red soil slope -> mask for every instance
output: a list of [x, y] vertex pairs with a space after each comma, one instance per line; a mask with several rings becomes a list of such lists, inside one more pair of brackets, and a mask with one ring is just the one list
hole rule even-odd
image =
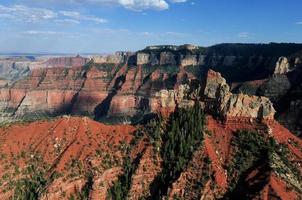
[[[81, 189], [85, 185], [86, 179], [85, 172], [90, 170], [94, 173], [93, 182], [93, 188], [90, 192], [91, 199], [106, 199], [107, 192], [119, 175], [123, 173], [123, 160], [126, 156], [128, 147], [132, 145], [130, 156], [133, 160], [137, 160], [137, 166], [131, 177], [132, 182], [128, 195], [129, 199], [139, 199], [150, 196], [150, 187], [160, 173], [162, 168], [160, 154], [156, 151], [146, 135], [135, 139], [134, 131], [138, 128], [130, 125], [105, 125], [86, 118], [68, 117], [67, 116], [47, 121], [40, 121], [29, 123], [12, 125], [0, 128], [0, 175], [1, 179], [0, 198], [6, 200], [13, 194], [13, 189], [9, 187], [13, 180], [21, 176], [14, 173], [15, 167], [23, 168], [28, 165], [28, 160], [32, 157], [41, 157], [51, 170], [62, 174], [47, 186], [47, 196], [44, 195], [42, 199], [68, 199], [70, 195]], [[278, 143], [286, 146], [289, 150], [289, 161], [301, 166], [302, 154], [301, 150], [302, 141], [275, 121], [258, 122], [244, 119], [233, 119], [223, 123], [209, 116], [203, 144], [195, 152], [184, 171], [180, 174], [179, 178], [171, 185], [167, 195], [171, 200], [176, 195], [185, 199], [215, 199], [226, 198], [232, 179], [227, 170], [234, 157], [234, 149], [231, 143], [236, 130], [252, 130], [266, 137], [273, 137]], [[257, 193], [251, 195], [249, 199], [301, 199], [301, 194], [294, 189], [291, 183], [295, 184], [294, 179], [279, 174], [263, 163], [259, 163], [246, 176], [243, 186], [252, 190], [257, 188]], [[302, 173], [302, 167], [298, 168]]]
[[[0, 170], [0, 174], [2, 175], [9, 171], [11, 166], [6, 166], [6, 164], [16, 161], [21, 166], [25, 165], [24, 161], [27, 159], [27, 155], [17, 159], [22, 154], [28, 153], [31, 157], [41, 155], [43, 159], [54, 170], [64, 174], [62, 178], [50, 185], [50, 192], [49, 196], [56, 200], [56, 195], [63, 191], [68, 193], [73, 191], [75, 186], [83, 184], [83, 176], [76, 168], [74, 172], [74, 177], [64, 182], [65, 174], [69, 174], [73, 170], [70, 166], [71, 160], [78, 160], [85, 169], [89, 167], [96, 168], [100, 172], [97, 178], [106, 182], [111, 182], [117, 175], [116, 170], [120, 171], [118, 166], [124, 156], [123, 143], [127, 144], [131, 141], [132, 137], [131, 133], [136, 129], [132, 126], [126, 125], [107, 126], [86, 118], [63, 117], [58, 119], [49, 121], [39, 121], [28, 124], [21, 124], [5, 127], [0, 129], [0, 142], [1, 155], [6, 155], [1, 159]], [[0, 188], [0, 199], [6, 199], [10, 194], [10, 192], [4, 193], [8, 181], [5, 181]]]

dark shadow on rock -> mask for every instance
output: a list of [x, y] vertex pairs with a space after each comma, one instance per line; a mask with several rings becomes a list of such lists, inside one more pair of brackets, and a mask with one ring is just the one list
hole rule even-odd
[[103, 117], [107, 116], [113, 97], [117, 94], [118, 90], [120, 90], [126, 79], [126, 77], [125, 75], [121, 75], [116, 79], [113, 87], [107, 96], [100, 104], [96, 106], [94, 110], [94, 114], [95, 120], [99, 120]]
[[[238, 181], [235, 186], [233, 190], [227, 192], [221, 200], [243, 199], [249, 200], [250, 199], [254, 199], [255, 196], [263, 189], [265, 185], [267, 185], [269, 181], [269, 177], [272, 169], [271, 168], [268, 161], [268, 157], [264, 155], [264, 157], [255, 162], [253, 166], [241, 174]], [[254, 176], [249, 178], [250, 174], [255, 170], [257, 170], [257, 172]], [[265, 154], [267, 155], [267, 151]]]

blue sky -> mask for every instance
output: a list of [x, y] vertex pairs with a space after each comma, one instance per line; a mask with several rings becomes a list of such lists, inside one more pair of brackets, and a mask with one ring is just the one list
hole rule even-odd
[[190, 43], [205, 46], [225, 42], [259, 43], [276, 42], [302, 42], [302, 0], [296, 0], [0, 0], [0, 52], [53, 53], [108, 53], [120, 50], [136, 50], [141, 49], [148, 45], [163, 44], [179, 44]]

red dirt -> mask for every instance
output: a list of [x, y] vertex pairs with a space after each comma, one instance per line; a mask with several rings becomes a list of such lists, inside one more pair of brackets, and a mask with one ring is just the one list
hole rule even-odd
[[[0, 128], [0, 152], [5, 153], [8, 158], [0, 160], [0, 172], [1, 176], [7, 171], [6, 164], [11, 162], [23, 151], [33, 154], [39, 152], [42, 158], [65, 176], [55, 180], [48, 188], [48, 199], [59, 199], [63, 190], [68, 195], [74, 192], [75, 187], [80, 188], [85, 184], [85, 177], [81, 176], [73, 178], [66, 177], [73, 170], [69, 165], [72, 159], [81, 161], [86, 169], [92, 167], [95, 171], [93, 190], [91, 194], [92, 199], [106, 199], [107, 190], [122, 172], [122, 161], [126, 154], [122, 149], [124, 144], [129, 144], [137, 127], [129, 125], [105, 125], [86, 118], [64, 116], [53, 120], [43, 120], [30, 123], [18, 124]], [[290, 151], [291, 160], [301, 163], [301, 150], [302, 142], [285, 128], [275, 121], [267, 121], [259, 122], [248, 119], [230, 119], [224, 122], [216, 120], [212, 117], [207, 117], [207, 127], [208, 131], [205, 135], [204, 145], [195, 152], [187, 167], [173, 184], [168, 195], [172, 198], [175, 193], [188, 199], [193, 199], [199, 195], [195, 186], [203, 179], [203, 172], [208, 173], [211, 178], [206, 181], [200, 191], [205, 199], [221, 198], [228, 190], [230, 178], [227, 173], [226, 168], [233, 158], [233, 149], [231, 143], [235, 130], [252, 130], [269, 137], [274, 137], [278, 143], [286, 144]], [[154, 149], [145, 135], [137, 141], [130, 153], [132, 159], [138, 158], [138, 154], [142, 156], [138, 162], [138, 167], [131, 178], [133, 182], [129, 194], [134, 200], [147, 194], [149, 186], [161, 170], [161, 158], [154, 154]], [[272, 171], [262, 173], [261, 166], [251, 172], [246, 179], [246, 184], [252, 186], [264, 182], [263, 188], [253, 199], [273, 199], [274, 195], [284, 199], [298, 199], [298, 194], [288, 189], [287, 183]], [[118, 164], [110, 164], [107, 168], [103, 166], [106, 155], [111, 159], [116, 160]], [[11, 192], [4, 193], [0, 187], [0, 199], [8, 199]], [[23, 167], [25, 162], [21, 159], [16, 162]], [[210, 165], [203, 161], [207, 156], [210, 160]], [[95, 154], [98, 149], [101, 155]]]
[[134, 127], [127, 125], [108, 126], [91, 120], [87, 118], [76, 118], [62, 117], [57, 120], [47, 121], [40, 121], [25, 125], [19, 125], [0, 129], [0, 136], [4, 143], [1, 148], [2, 152], [9, 154], [18, 154], [22, 150], [29, 150], [31, 145], [34, 150], [42, 152], [46, 159], [51, 163], [57, 158], [53, 153], [55, 148], [50, 145], [54, 142], [63, 139], [66, 141], [68, 147], [62, 156], [57, 166], [59, 170], [63, 169], [65, 163], [72, 157], [77, 157], [82, 160], [88, 157], [97, 147], [100, 141], [105, 143], [114, 145], [118, 144], [122, 141], [129, 143], [132, 137], [130, 133], [134, 131]]
[[[301, 164], [302, 156], [301, 148], [302, 146], [302, 141], [277, 122], [275, 121], [253, 122], [248, 119], [231, 119], [224, 123], [215, 120], [211, 117], [208, 117], [208, 129], [211, 133], [205, 139], [205, 146], [211, 160], [216, 182], [220, 187], [225, 188], [229, 185], [227, 181], [228, 178], [224, 172], [223, 166], [228, 164], [232, 157], [232, 152], [231, 140], [235, 131], [238, 130], [251, 130], [256, 131], [269, 137], [273, 137], [279, 144], [286, 144], [289, 149], [290, 157], [289, 159], [293, 161]], [[272, 171], [267, 183], [264, 187], [260, 199], [272, 199], [272, 192], [282, 199], [298, 199], [298, 194], [287, 189], [287, 184], [279, 177], [275, 175]], [[252, 177], [260, 172], [254, 171], [248, 176]], [[256, 179], [255, 182], [260, 181]], [[302, 170], [300, 166], [300, 171]]]
[[[99, 168], [99, 164], [103, 162], [101, 157], [96, 156], [96, 150], [99, 150], [103, 154], [107, 154], [121, 161], [123, 157], [124, 152], [120, 150], [122, 142], [129, 144], [133, 137], [131, 133], [135, 130], [135, 127], [128, 125], [114, 125], [116, 126], [105, 125], [87, 118], [69, 117], [62, 117], [57, 119], [48, 121], [39, 121], [27, 124], [18, 124], [11, 126], [0, 128], [0, 145], [1, 153], [7, 155], [7, 158], [0, 161], [1, 165], [0, 166], [0, 174], [4, 174], [6, 170], [1, 166], [5, 166], [5, 163], [14, 160], [14, 156], [20, 155], [22, 151], [25, 152], [35, 154], [38, 152], [42, 156], [44, 161], [51, 165], [55, 170], [64, 174], [68, 174], [71, 170], [68, 165], [73, 159], [78, 160], [93, 167]], [[80, 183], [76, 180], [69, 183], [63, 181], [57, 186], [58, 183], [54, 182], [50, 188], [63, 188], [68, 195], [71, 191], [67, 188], [73, 188]], [[6, 199], [6, 194], [1, 192], [0, 188], [0, 199]], [[21, 166], [24, 165], [22, 158], [19, 162]]]
[[276, 121], [272, 121], [270, 122], [265, 122], [268, 126], [268, 127], [272, 129], [272, 137], [279, 143], [286, 144], [290, 150], [295, 156], [297, 159], [297, 161], [300, 161], [302, 165], [302, 149], [301, 151], [302, 144], [302, 140], [293, 134], [291, 132]]

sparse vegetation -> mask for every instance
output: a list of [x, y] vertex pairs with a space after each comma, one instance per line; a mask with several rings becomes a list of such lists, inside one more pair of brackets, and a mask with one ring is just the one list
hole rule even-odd
[[227, 170], [230, 177], [234, 177], [235, 175], [235, 179], [230, 181], [230, 191], [232, 191], [235, 187], [239, 179], [239, 176], [245, 171], [254, 165], [254, 163], [258, 161], [263, 156], [267, 155], [268, 151], [266, 143], [264, 139], [260, 134], [248, 131], [246, 131], [242, 130], [237, 132], [234, 137], [231, 144], [234, 149], [235, 153], [234, 157]]
[[[232, 161], [229, 165], [227, 169], [230, 180], [229, 193], [232, 193], [235, 188], [239, 183], [238, 182], [240, 177], [251, 168], [255, 167], [256, 163], [261, 162], [264, 166], [265, 164], [278, 174], [288, 174], [292, 173], [299, 178], [300, 174], [299, 170], [295, 167], [293, 163], [288, 160], [288, 150], [286, 146], [287, 145], [279, 144], [272, 138], [265, 138], [262, 134], [248, 131], [238, 131], [232, 141], [232, 146], [234, 149], [234, 157]], [[279, 166], [283, 166], [279, 164], [275, 165], [276, 161], [273, 155], [278, 155], [282, 161], [289, 170], [290, 171], [286, 171], [288, 169], [278, 167]]]
[[90, 193], [92, 189], [93, 185], [93, 178], [94, 176], [92, 171], [90, 170], [88, 170], [85, 176], [86, 180], [86, 181], [85, 185], [81, 188], [81, 190], [76, 189], [75, 193], [71, 194], [69, 197], [70, 200], [88, 200], [90, 197]]
[[128, 156], [126, 156], [123, 166], [123, 173], [113, 185], [108, 192], [108, 194], [107, 199], [118, 200], [123, 200], [127, 199], [128, 193], [130, 189], [132, 180], [131, 181], [132, 175], [137, 167], [138, 164], [135, 161], [131, 162], [131, 158]]
[[[60, 174], [55, 171], [50, 172], [50, 166], [43, 160], [41, 155], [36, 153], [37, 154], [29, 154], [29, 158], [26, 162], [26, 166], [21, 170], [16, 164], [14, 166], [14, 178], [8, 179], [8, 189], [13, 189], [13, 193], [12, 198], [14, 200], [36, 200], [40, 199], [40, 197], [44, 195], [47, 190], [47, 186], [56, 179], [61, 176]], [[17, 180], [15, 177], [18, 177]]]
[[164, 162], [162, 171], [158, 178], [157, 186], [152, 193], [153, 199], [161, 199], [162, 196], [166, 194], [169, 186], [179, 177], [180, 173], [184, 170], [192, 156], [195, 150], [202, 144], [203, 138], [203, 133], [205, 126], [205, 116], [198, 103], [193, 108], [189, 108], [185, 109], [181, 108], [171, 115], [167, 123], [167, 128], [163, 131], [166, 133], [162, 135], [162, 141], [161, 154]]

